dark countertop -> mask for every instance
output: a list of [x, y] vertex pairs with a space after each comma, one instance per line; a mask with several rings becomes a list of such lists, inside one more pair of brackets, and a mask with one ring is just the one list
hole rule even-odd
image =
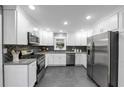
[[4, 65], [27, 65], [31, 64], [31, 63], [36, 61], [36, 59], [21, 59], [17, 62], [12, 62], [14, 61], [4, 63]]

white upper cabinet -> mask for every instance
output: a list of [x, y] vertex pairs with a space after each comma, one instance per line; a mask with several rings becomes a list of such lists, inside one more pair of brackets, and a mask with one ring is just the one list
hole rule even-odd
[[72, 32], [68, 33], [67, 41], [67, 45], [70, 46], [75, 46], [75, 38], [74, 34], [76, 33], [70, 33]]
[[53, 32], [47, 31], [41, 31], [39, 32], [40, 34], [40, 45], [49, 46], [53, 46]]
[[14, 8], [16, 9], [4, 9], [3, 14], [4, 12], [4, 44], [15, 44], [22, 45], [26, 45], [28, 44], [27, 33], [28, 32], [34, 31], [33, 30], [33, 25], [31, 21], [25, 13], [19, 8]]
[[17, 44], [22, 45], [27, 45], [28, 43], [28, 38], [27, 40], [28, 36], [27, 38], [27, 32], [31, 32], [33, 27], [27, 19], [23, 13], [23, 12], [18, 10], [17, 15]]
[[3, 16], [4, 20], [3, 18], [4, 22], [4, 44], [16, 44], [17, 42], [17, 38], [16, 34], [17, 36], [16, 27], [16, 14], [17, 14], [16, 10], [4, 10], [3, 12], [4, 18]]
[[101, 20], [99, 20], [99, 22], [94, 25], [93, 30], [94, 28], [93, 35], [105, 32], [110, 31], [117, 31], [119, 27], [119, 19], [118, 14], [114, 14], [116, 15], [110, 15], [106, 17]]
[[81, 32], [72, 32], [68, 33], [67, 41], [67, 45], [70, 46], [83, 46], [87, 45], [87, 34], [88, 33], [84, 32], [79, 31]]

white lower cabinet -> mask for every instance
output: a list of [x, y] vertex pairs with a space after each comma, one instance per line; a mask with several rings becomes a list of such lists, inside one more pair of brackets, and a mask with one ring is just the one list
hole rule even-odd
[[54, 59], [53, 54], [46, 54], [46, 58], [45, 56], [46, 60], [45, 58], [46, 62], [46, 66], [53, 66], [54, 64], [53, 59], [53, 57]]
[[78, 65], [83, 65], [86, 69], [87, 67], [87, 55], [85, 54], [75, 54], [75, 64]]
[[29, 78], [28, 76], [29, 80], [29, 87], [35, 86], [34, 85], [36, 81], [36, 68], [37, 70], [36, 66], [36, 62], [34, 62], [30, 64], [28, 68], [28, 72]]
[[4, 75], [5, 87], [33, 87], [36, 81], [36, 62], [37, 61], [33, 62], [27, 65], [4, 65]]
[[47, 66], [65, 66], [66, 64], [66, 54], [60, 54], [56, 53], [58, 54], [46, 54], [46, 60]]
[[54, 65], [61, 66], [65, 66], [66, 64], [66, 54], [53, 54], [54, 56]]
[[[57, 54], [54, 53], [52, 54], [46, 54], [46, 66], [66, 66], [66, 54], [61, 54], [55, 53]], [[79, 53], [80, 54], [76, 53], [78, 54], [75, 54], [75, 65], [83, 65], [86, 69], [87, 67], [87, 56], [88, 55], [84, 54]]]
[[75, 65], [82, 65], [80, 61], [80, 54], [75, 54]]

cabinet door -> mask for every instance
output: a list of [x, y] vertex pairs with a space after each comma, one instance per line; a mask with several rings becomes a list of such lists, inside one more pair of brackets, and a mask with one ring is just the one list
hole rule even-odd
[[53, 44], [53, 32], [44, 31], [40, 31], [40, 45], [52, 46]]
[[71, 39], [70, 41], [71, 37], [71, 35], [72, 34], [68, 33], [67, 38], [67, 45], [69, 45], [70, 47], [71, 43]]
[[80, 54], [80, 60], [82, 65], [86, 68], [87, 68], [87, 55], [85, 54]]
[[[32, 31], [34, 26], [31, 24], [30, 19], [28, 19], [27, 15], [20, 9], [18, 9], [17, 12], [17, 44], [22, 45], [27, 45], [28, 43], [27, 32], [31, 32]], [[35, 32], [36, 32], [36, 31], [35, 30]]]
[[5, 87], [28, 87], [28, 69], [27, 65], [4, 65], [4, 75]]
[[47, 41], [47, 32], [45, 31], [40, 31], [40, 45], [46, 45]]
[[47, 39], [46, 37], [47, 41], [47, 45], [52, 46], [53, 44], [53, 32], [47, 32]]
[[55, 67], [57, 65], [59, 65], [60, 59], [60, 58], [59, 54], [54, 54], [54, 63]]
[[55, 54], [46, 54], [46, 62], [48, 66], [50, 66], [54, 65], [53, 59], [53, 55]]
[[36, 62], [34, 62], [30, 64], [29, 67], [29, 87], [33, 87], [36, 81]]
[[65, 66], [66, 64], [66, 54], [60, 54], [59, 57], [59, 62], [60, 60], [59, 65], [61, 66]]
[[75, 64], [77, 65], [81, 65], [80, 58], [80, 54], [75, 54]]
[[82, 37], [81, 45], [86, 46], [87, 46], [87, 37]]
[[81, 41], [81, 45], [86, 46], [87, 46], [87, 40], [88, 32], [84, 32], [86, 31], [82, 32]]
[[3, 16], [4, 20], [3, 19], [4, 23], [4, 26], [3, 24], [4, 28], [4, 44], [16, 44], [17, 42], [17, 38], [16, 33], [17, 35], [16, 28], [16, 20], [17, 22], [16, 17], [16, 10], [4, 10], [3, 12], [4, 18]]
[[71, 46], [72, 44], [72, 39], [71, 41], [72, 37], [72, 33], [68, 33], [67, 41], [67, 45]]
[[54, 54], [54, 65], [65, 66], [66, 64], [66, 54]]

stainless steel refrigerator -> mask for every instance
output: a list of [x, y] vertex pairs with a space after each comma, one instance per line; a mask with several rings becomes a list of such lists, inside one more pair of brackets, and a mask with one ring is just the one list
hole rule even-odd
[[114, 32], [110, 31], [106, 32], [101, 34], [95, 35], [91, 37], [90, 36], [87, 40], [88, 47], [87, 45], [87, 74], [98, 86], [105, 87], [113, 86], [114, 87], [118, 86], [118, 31]]

